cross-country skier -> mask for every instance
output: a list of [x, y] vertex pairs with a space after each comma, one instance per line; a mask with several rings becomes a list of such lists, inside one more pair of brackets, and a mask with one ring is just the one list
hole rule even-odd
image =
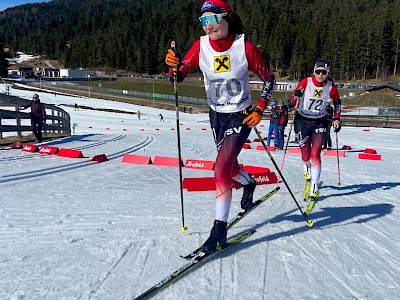
[[[206, 252], [215, 251], [226, 244], [227, 221], [232, 199], [232, 180], [240, 184], [244, 189], [240, 207], [245, 210], [252, 207], [253, 195], [256, 185], [255, 181], [238, 163], [237, 158], [253, 127], [258, 124], [272, 96], [275, 83], [274, 75], [266, 65], [258, 48], [245, 37], [241, 19], [224, 0], [210, 0], [203, 3], [199, 20], [206, 35], [202, 36], [192, 46], [182, 60], [175, 49], [169, 49], [166, 58], [167, 65], [174, 67], [178, 66], [178, 82], [182, 81], [192, 69], [200, 67], [204, 77], [204, 83], [210, 109], [209, 113], [210, 123], [218, 153], [215, 165], [214, 174], [216, 181], [216, 212], [214, 224], [209, 237], [203, 245], [202, 250]], [[255, 107], [251, 107], [251, 96], [248, 69], [252, 69], [264, 83], [260, 98]]]
[[304, 200], [308, 201], [308, 195], [316, 200], [319, 196], [318, 183], [320, 179], [321, 169], [321, 150], [325, 141], [326, 131], [328, 119], [328, 114], [326, 110], [326, 104], [329, 99], [333, 100], [334, 113], [333, 114], [333, 127], [335, 132], [339, 132], [341, 128], [340, 122], [341, 104], [341, 100], [335, 84], [329, 79], [330, 69], [330, 62], [324, 59], [316, 60], [314, 67], [314, 72], [312, 76], [304, 79], [299, 83], [290, 99], [288, 103], [289, 108], [297, 107], [295, 117], [294, 130], [301, 149], [301, 157], [304, 164], [304, 176], [306, 179], [306, 187]]

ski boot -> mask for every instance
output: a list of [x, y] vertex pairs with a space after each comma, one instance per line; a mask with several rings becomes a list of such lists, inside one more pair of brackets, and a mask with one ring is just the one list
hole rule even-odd
[[214, 225], [212, 229], [209, 237], [203, 245], [201, 246], [200, 251], [204, 252], [205, 253], [210, 253], [221, 250], [226, 244], [227, 226], [227, 222], [219, 221], [221, 220], [214, 220]]
[[252, 177], [250, 177], [250, 183], [246, 185], [243, 186], [244, 192], [243, 190], [243, 195], [241, 201], [241, 209], [245, 211], [249, 209], [253, 206], [253, 194], [257, 184], [254, 178]]
[[311, 185], [310, 200], [310, 202], [305, 212], [306, 216], [310, 215], [319, 197], [318, 183], [317, 182], [313, 182]]
[[312, 199], [314, 198], [315, 199], [319, 197], [318, 183], [314, 181], [311, 186], [311, 190], [310, 197]]

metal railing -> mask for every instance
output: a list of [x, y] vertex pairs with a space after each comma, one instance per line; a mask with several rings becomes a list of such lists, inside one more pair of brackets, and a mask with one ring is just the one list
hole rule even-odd
[[[55, 82], [42, 82], [41, 85], [46, 85], [52, 87], [60, 86], [76, 90], [87, 91], [89, 96], [93, 92], [101, 94], [112, 94], [129, 96], [147, 99], [164, 100], [172, 102], [175, 102], [175, 97], [174, 95], [155, 93], [135, 91], [130, 90], [107, 88], [95, 86], [89, 86], [81, 85], [73, 83], [60, 81]], [[199, 98], [184, 96], [178, 96], [179, 102], [184, 103], [202, 106], [207, 106], [207, 99]]]
[[355, 115], [341, 115], [341, 121], [343, 126], [366, 127], [370, 127], [393, 128], [400, 128], [400, 118], [395, 116], [373, 116], [359, 115], [361, 116]]
[[[161, 99], [173, 103], [175, 99], [174, 95], [162, 94], [156, 94], [152, 93], [118, 89], [104, 88], [93, 86], [87, 86], [66, 82], [46, 82], [45, 85], [54, 86], [58, 85], [72, 89], [88, 91], [107, 94], [108, 93], [122, 95], [128, 95], [144, 99]], [[342, 115], [341, 119], [343, 126], [368, 127], [400, 128], [400, 117], [395, 115], [380, 115], [376, 116], [366, 115]], [[179, 102], [184, 103], [202, 106], [204, 107], [208, 106], [206, 99], [183, 96], [179, 96]], [[263, 119], [269, 119], [270, 114], [267, 110], [264, 115]]]
[[[3, 132], [15, 132], [20, 138], [23, 132], [32, 132], [32, 125], [22, 125], [20, 120], [30, 120], [30, 112], [20, 112], [19, 107], [25, 105], [31, 101], [17, 97], [5, 95], [6, 94], [0, 94], [0, 106], [6, 107], [10, 108], [8, 110], [4, 109], [0, 109], [0, 138], [3, 138]], [[70, 115], [62, 109], [53, 105], [43, 103], [46, 109], [46, 123], [43, 127], [44, 132], [52, 132], [59, 135], [71, 135]], [[2, 120], [12, 120], [13, 125], [3, 124]]]

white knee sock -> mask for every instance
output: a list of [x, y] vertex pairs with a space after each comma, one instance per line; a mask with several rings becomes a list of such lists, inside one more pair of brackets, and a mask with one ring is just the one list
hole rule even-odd
[[216, 215], [215, 219], [218, 220], [225, 222], [227, 222], [228, 217], [231, 203], [232, 202], [227, 200], [223, 201], [217, 200], [216, 203]]
[[234, 180], [242, 184], [242, 185], [246, 185], [250, 183], [250, 176], [244, 168], [241, 168], [236, 176], [232, 178]]
[[311, 167], [311, 180], [312, 182], [316, 182], [317, 184], [317, 186], [320, 178], [321, 170], [321, 164], [317, 164], [317, 165]]

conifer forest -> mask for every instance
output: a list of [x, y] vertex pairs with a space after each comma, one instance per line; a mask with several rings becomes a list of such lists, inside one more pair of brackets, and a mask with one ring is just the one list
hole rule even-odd
[[[157, 74], [165, 72], [166, 68], [164, 58], [171, 41], [175, 40], [179, 51], [184, 55], [196, 39], [204, 33], [198, 19], [203, 0], [187, 0], [183, 1], [167, 0], [55, 0], [47, 3], [28, 4], [11, 8], [0, 12], [0, 45], [9, 48], [11, 53], [22, 51], [58, 60], [67, 68], [88, 68], [109, 67], [136, 73]], [[400, 0], [346, 0], [324, 1], [302, 0], [277, 1], [267, 0], [228, 0], [228, 4], [239, 14], [245, 27], [246, 36], [252, 42], [257, 45], [274, 72], [278, 72], [280, 76], [288, 76], [294, 80], [310, 73], [314, 62], [318, 58], [326, 58], [332, 62], [332, 74], [337, 80], [384, 79], [398, 74], [400, 31]]]

